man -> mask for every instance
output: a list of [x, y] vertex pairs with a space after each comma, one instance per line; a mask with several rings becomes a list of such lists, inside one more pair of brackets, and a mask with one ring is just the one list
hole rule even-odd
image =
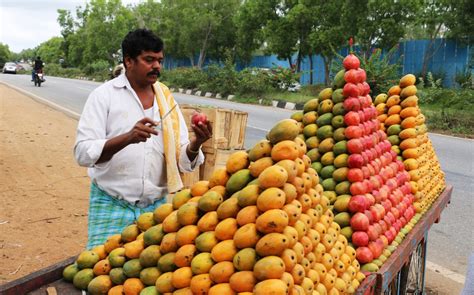
[[82, 166], [90, 167], [88, 171], [91, 178], [90, 204], [88, 223], [88, 249], [104, 243], [108, 236], [119, 233], [125, 227], [135, 221], [140, 214], [152, 211], [161, 204], [165, 203], [166, 195], [177, 191], [183, 187], [179, 172], [191, 172], [203, 163], [204, 157], [199, 146], [212, 136], [212, 129], [209, 123], [191, 126], [196, 136], [189, 141], [188, 130], [182, 115], [168, 88], [156, 80], [160, 75], [163, 58], [163, 41], [149, 30], [139, 29], [128, 33], [122, 43], [122, 49], [125, 72], [116, 78], [101, 85], [91, 93], [86, 103], [78, 125], [76, 142], [74, 150], [76, 160]]
[[40, 57], [41, 56], [37, 56], [36, 61], [35, 59], [32, 73], [32, 80], [30, 81], [34, 81], [35, 77], [35, 74], [38, 72], [42, 72], [42, 70], [44, 66], [44, 64]]

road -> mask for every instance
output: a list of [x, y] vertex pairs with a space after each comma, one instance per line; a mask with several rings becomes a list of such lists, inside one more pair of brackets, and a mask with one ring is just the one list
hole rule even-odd
[[[428, 237], [428, 255], [429, 267], [434, 268], [439, 266], [446, 271], [451, 271], [462, 276], [466, 273], [468, 257], [474, 250], [474, 230], [471, 224], [474, 216], [474, 141], [470, 140], [435, 134], [429, 134], [434, 146], [443, 170], [446, 174], [447, 182], [454, 186], [454, 190], [451, 203], [442, 215], [440, 223], [433, 226]], [[47, 81], [40, 88], [34, 87], [28, 75], [7, 75], [1, 74], [0, 81], [46, 99], [72, 111], [80, 114], [89, 93], [100, 84], [95, 82], [51, 77], [47, 77]], [[248, 126], [246, 130], [245, 146], [248, 148], [264, 137], [267, 131], [279, 120], [290, 117], [292, 111], [277, 108], [255, 105], [249, 105], [176, 93], [175, 98], [180, 103], [207, 105], [238, 110], [248, 112]]]

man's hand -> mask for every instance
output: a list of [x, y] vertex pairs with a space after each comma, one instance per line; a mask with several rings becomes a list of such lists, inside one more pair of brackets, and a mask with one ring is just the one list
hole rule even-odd
[[102, 163], [108, 161], [112, 158], [114, 154], [121, 150], [130, 144], [136, 144], [134, 143], [144, 142], [151, 137], [151, 134], [158, 135], [158, 133], [153, 127], [157, 125], [157, 123], [150, 119], [145, 117], [136, 123], [132, 129], [128, 132], [117, 136], [107, 140], [105, 144], [101, 155], [96, 164]]
[[200, 122], [196, 125], [191, 123], [191, 127], [195, 134], [195, 138], [192, 139], [190, 143], [190, 147], [193, 151], [197, 151], [203, 143], [212, 137], [212, 127], [210, 122], [206, 121], [205, 123], [201, 122]]
[[157, 123], [152, 120], [149, 118], [145, 117], [136, 123], [133, 127], [127, 134], [128, 140], [130, 144], [136, 144], [134, 143], [144, 142], [153, 135], [158, 135], [158, 132], [152, 127], [157, 126]]

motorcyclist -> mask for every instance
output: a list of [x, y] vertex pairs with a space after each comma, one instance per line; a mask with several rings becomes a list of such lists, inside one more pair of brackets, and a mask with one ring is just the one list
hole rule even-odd
[[35, 74], [39, 72], [42, 72], [42, 70], [44, 66], [44, 64], [40, 57], [41, 56], [37, 56], [36, 61], [35, 59], [32, 73], [32, 80], [30, 81], [34, 81], [35, 77]]

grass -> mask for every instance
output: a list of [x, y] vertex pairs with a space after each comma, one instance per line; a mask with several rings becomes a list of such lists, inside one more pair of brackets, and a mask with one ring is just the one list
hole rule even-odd
[[462, 137], [474, 138], [474, 113], [471, 109], [448, 108], [432, 104], [423, 104], [421, 107], [422, 112], [425, 116], [427, 121], [426, 123], [428, 127], [429, 131], [452, 135]]

